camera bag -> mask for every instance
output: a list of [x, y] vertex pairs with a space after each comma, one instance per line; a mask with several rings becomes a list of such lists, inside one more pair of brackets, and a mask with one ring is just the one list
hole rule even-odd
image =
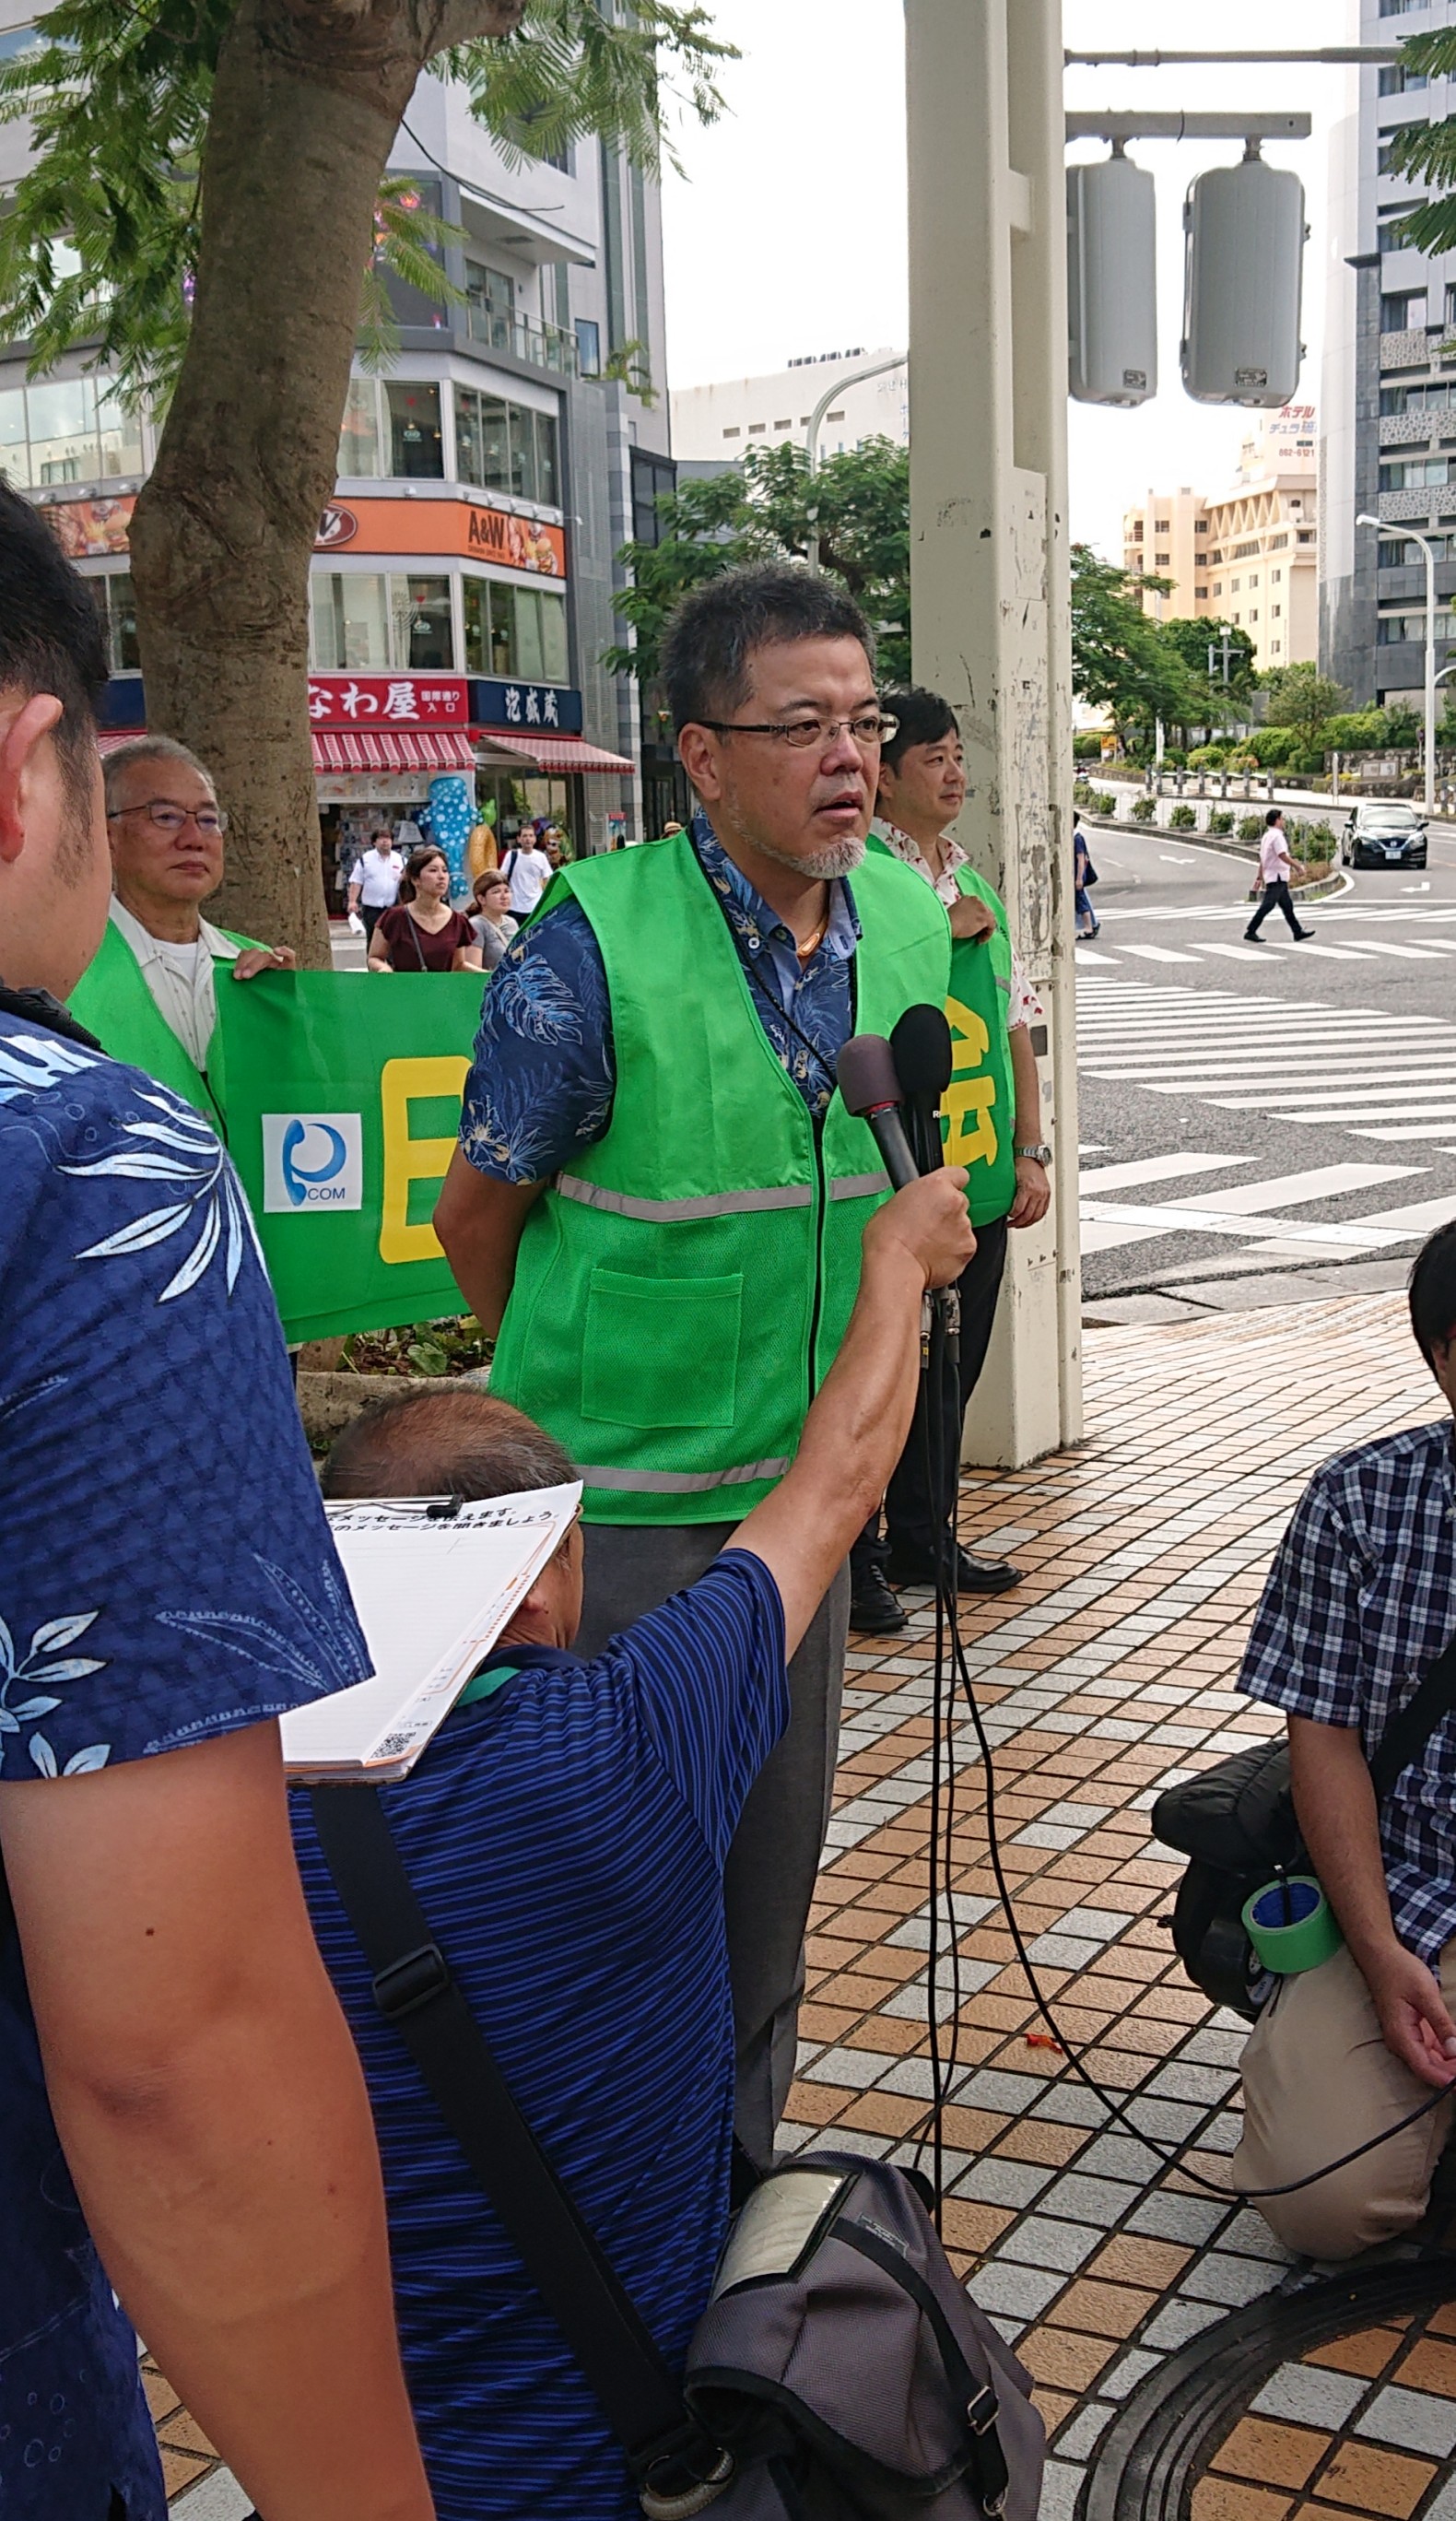
[[[1306, 1867], [1294, 1803], [1287, 1737], [1253, 1745], [1161, 1793], [1151, 1809], [1152, 1835], [1189, 1857], [1174, 1903], [1172, 1930], [1175, 1948], [1189, 1978], [1211, 2001], [1255, 2020], [1270, 1985], [1242, 1921], [1244, 1902], [1272, 1879]], [[1403, 1770], [1420, 1754], [1456, 1702], [1456, 1640], [1454, 1634], [1423, 1677], [1407, 1704], [1392, 1716], [1369, 1765], [1377, 1803], [1383, 1806]]]

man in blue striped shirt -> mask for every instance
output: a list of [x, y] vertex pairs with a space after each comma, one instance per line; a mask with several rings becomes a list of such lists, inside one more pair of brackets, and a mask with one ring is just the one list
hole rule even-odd
[[[408, 1780], [384, 1792], [389, 1823], [428, 1918], [525, 2116], [674, 2370], [703, 2309], [727, 2223], [735, 2044], [721, 1878], [747, 1791], [789, 1719], [788, 1662], [904, 1444], [918, 1379], [921, 1300], [926, 1286], [949, 1284], [970, 1256], [963, 1171], [953, 1168], [900, 1192], [866, 1226], [860, 1294], [843, 1345], [809, 1413], [794, 1465], [701, 1578], [583, 1663], [570, 1650], [581, 1611], [581, 1531], [574, 1527]], [[639, 2511], [623, 2455], [399, 2037], [375, 2009], [369, 1969], [327, 1872], [304, 1797], [295, 1797], [295, 1840], [316, 1935], [363, 2058], [380, 2142], [405, 2370], [439, 2521], [627, 2521]], [[339, 1442], [324, 1477], [331, 1495], [502, 1494], [573, 1477], [560, 1446], [506, 1403], [457, 1386], [370, 1413]]]
[[[1435, 2164], [1451, 2132], [1456, 2098], [1456, 1717], [1444, 1717], [1378, 1811], [1367, 1762], [1456, 1628], [1456, 1465], [1450, 1415], [1429, 1426], [1405, 1429], [1325, 1462], [1306, 1489], [1275, 1560], [1250, 1636], [1239, 1687], [1287, 1711], [1296, 1808], [1306, 1850], [1344, 1936], [1342, 1948], [1317, 1968], [1280, 1981], [1244, 2052], [1246, 2132], [1232, 2166], [1239, 2185], [1264, 2189], [1299, 2179], [1406, 2119], [1433, 2091], [1449, 2096], [1344, 2170], [1259, 2208], [1286, 2245], [1320, 2258], [1342, 2259], [1411, 2228], [1425, 2213]], [[1410, 1307], [1415, 1337], [1446, 1401], [1456, 1403], [1456, 1220], [1427, 1241], [1411, 1271]]]

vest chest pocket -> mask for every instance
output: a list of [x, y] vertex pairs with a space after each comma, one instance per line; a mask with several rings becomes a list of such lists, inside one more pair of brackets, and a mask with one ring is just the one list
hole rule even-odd
[[606, 1423], [641, 1429], [730, 1426], [735, 1420], [744, 1278], [741, 1273], [710, 1277], [645, 1277], [599, 1265], [591, 1269], [587, 1299], [582, 1388], [583, 1415]]

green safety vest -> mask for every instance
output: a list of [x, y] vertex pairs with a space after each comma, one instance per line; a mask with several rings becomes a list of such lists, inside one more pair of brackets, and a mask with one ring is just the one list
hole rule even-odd
[[[952, 1081], [940, 1108], [946, 1162], [968, 1169], [968, 1206], [973, 1226], [1005, 1216], [1016, 1198], [1014, 1136], [1015, 1099], [1008, 1023], [1012, 983], [1012, 953], [1006, 910], [998, 894], [986, 880], [963, 865], [955, 874], [959, 891], [983, 900], [996, 918], [995, 932], [983, 940], [952, 939], [949, 991], [945, 1007], [953, 1043]], [[891, 858], [895, 853], [875, 835], [869, 848]]]
[[[99, 950], [72, 991], [68, 1002], [71, 1014], [95, 1035], [109, 1055], [155, 1077], [192, 1104], [225, 1139], [226, 1101], [222, 1072], [222, 1025], [214, 1031], [206, 1077], [197, 1069], [185, 1047], [161, 1016], [129, 943], [109, 916]], [[223, 930], [240, 950], [255, 941]], [[214, 973], [230, 974], [231, 964], [214, 956]]]
[[[492, 1367], [491, 1390], [537, 1419], [569, 1449], [582, 1473], [585, 1519], [602, 1524], [686, 1524], [733, 1519], [762, 1500], [789, 1465], [811, 1398], [840, 1347], [859, 1284], [861, 1231], [889, 1189], [870, 1129], [835, 1097], [817, 1123], [770, 1045], [726, 920], [686, 834], [654, 847], [591, 858], [562, 870], [554, 893], [572, 894], [592, 927], [605, 964], [618, 1082], [608, 1132], [556, 1178], [529, 1215]], [[852, 879], [862, 937], [854, 959], [856, 1031], [887, 1034], [908, 1004], [945, 998], [950, 945], [944, 911], [918, 876], [873, 854]]]

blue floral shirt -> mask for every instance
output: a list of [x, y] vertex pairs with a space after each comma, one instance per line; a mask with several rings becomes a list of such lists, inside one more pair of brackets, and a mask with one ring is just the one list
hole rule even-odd
[[[469, 1161], [481, 1172], [515, 1184], [546, 1179], [607, 1134], [616, 1085], [607, 979], [598, 942], [584, 911], [570, 898], [531, 922], [515, 940], [490, 979], [464, 1100], [460, 1142]], [[795, 937], [723, 850], [701, 808], [692, 826], [692, 844], [722, 908], [767, 1037], [812, 1113], [823, 1114], [835, 1089], [837, 1057], [853, 1029], [852, 961], [861, 932], [847, 880], [834, 882], [825, 940], [801, 969]]]
[[[0, 1013], [0, 1814], [7, 1785], [90, 1772], [245, 1727], [368, 1675], [368, 1658], [334, 1550], [296, 1411], [285, 1346], [247, 1207], [223, 1149], [198, 1113], [157, 1082], [14, 1014]], [[139, 2381], [136, 2345], [90, 2243], [50, 2117], [15, 1930], [0, 1954], [0, 2509], [9, 2521], [107, 2521], [114, 2489], [131, 2521], [162, 2521], [166, 2500]]]

